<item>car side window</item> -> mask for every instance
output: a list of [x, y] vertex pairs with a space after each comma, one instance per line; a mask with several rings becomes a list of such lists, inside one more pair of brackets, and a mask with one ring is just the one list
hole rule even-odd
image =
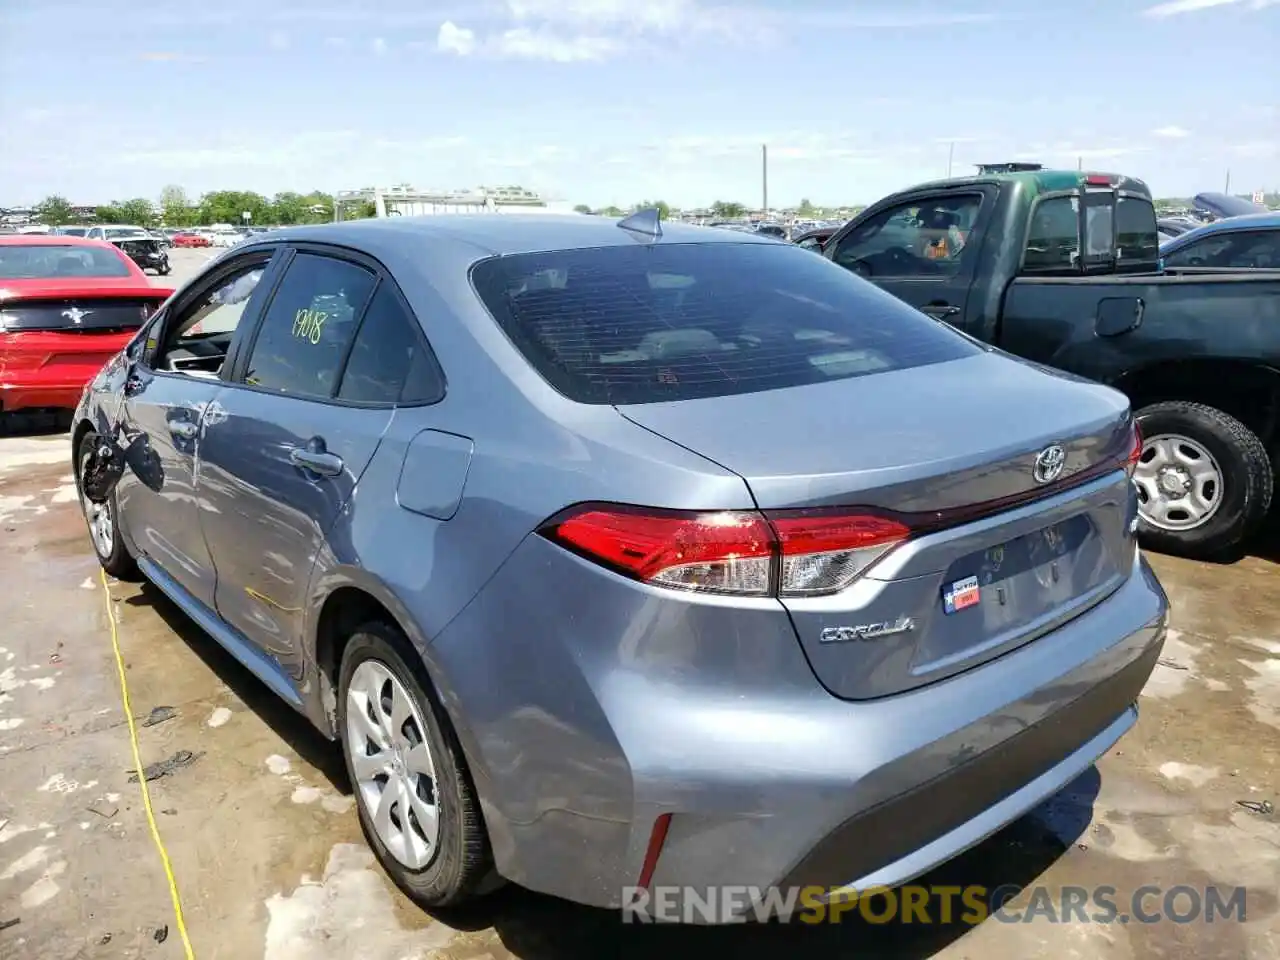
[[1280, 231], [1265, 232], [1234, 232], [1201, 238], [1164, 258], [1167, 267], [1192, 267], [1250, 269], [1280, 269]]
[[1033, 210], [1023, 262], [1023, 271], [1030, 273], [1078, 269], [1080, 241], [1079, 198], [1074, 195], [1041, 199]]
[[303, 397], [333, 397], [347, 353], [356, 329], [356, 323], [376, 283], [375, 273], [351, 262], [319, 254], [299, 253], [288, 267], [263, 318], [248, 361], [243, 382], [256, 387]]
[[982, 202], [981, 194], [964, 194], [912, 200], [886, 210], [857, 226], [838, 241], [832, 260], [866, 277], [948, 277], [956, 275], [962, 267], [964, 250], [968, 248]]
[[154, 370], [208, 377], [219, 376], [242, 317], [267, 268], [267, 261], [256, 258], [221, 279], [210, 289], [166, 322], [163, 344], [149, 343], [147, 348]]
[[350, 353], [338, 393], [340, 399], [358, 402], [396, 403], [434, 402], [443, 395], [443, 383], [434, 359], [427, 349], [416, 319], [406, 310], [390, 283], [383, 281], [378, 287], [362, 320]]

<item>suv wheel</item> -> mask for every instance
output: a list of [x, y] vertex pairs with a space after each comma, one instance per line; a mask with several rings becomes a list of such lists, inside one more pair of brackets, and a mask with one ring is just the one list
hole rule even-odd
[[388, 874], [413, 900], [426, 907], [454, 906], [477, 895], [492, 871], [490, 846], [463, 754], [447, 718], [433, 694], [422, 666], [409, 667], [417, 658], [403, 634], [376, 621], [358, 629], [345, 647], [339, 679], [338, 726], [348, 773], [355, 793], [360, 822], [368, 843]]
[[80, 481], [85, 466], [98, 439], [97, 432], [89, 430], [81, 439], [77, 449], [76, 466], [76, 483], [83, 512], [89, 528], [90, 539], [100, 564], [107, 574], [121, 580], [136, 580], [139, 574], [135, 560], [129, 552], [120, 531], [117, 499], [114, 490], [104, 504], [95, 504], [85, 496]]
[[1143, 435], [1143, 451], [1133, 479], [1138, 489], [1142, 544], [1163, 552], [1192, 557], [1212, 556], [1237, 546], [1259, 525], [1269, 510], [1275, 480], [1267, 451], [1258, 437], [1237, 419], [1211, 406], [1184, 402], [1164, 402], [1140, 409], [1135, 415]]

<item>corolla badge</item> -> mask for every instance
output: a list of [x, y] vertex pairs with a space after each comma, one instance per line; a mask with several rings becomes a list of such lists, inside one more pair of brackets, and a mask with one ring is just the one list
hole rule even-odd
[[83, 318], [89, 315], [93, 311], [84, 311], [76, 307], [72, 307], [61, 312], [61, 316], [70, 320], [76, 325], [81, 325]]
[[820, 643], [835, 643], [872, 640], [913, 631], [916, 625], [911, 617], [901, 616], [897, 620], [867, 624], [824, 628], [820, 635]]
[[1042, 484], [1049, 483], [1057, 479], [1061, 474], [1065, 465], [1066, 455], [1065, 451], [1061, 445], [1054, 444], [1045, 448], [1036, 456], [1033, 468], [1033, 477], [1036, 482]]

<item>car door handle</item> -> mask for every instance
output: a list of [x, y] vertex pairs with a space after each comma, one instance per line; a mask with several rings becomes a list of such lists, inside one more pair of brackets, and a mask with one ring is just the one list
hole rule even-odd
[[182, 439], [193, 439], [197, 436], [199, 429], [198, 425], [194, 422], [182, 420], [169, 422], [168, 428], [171, 434], [176, 437]]
[[923, 306], [922, 311], [935, 318], [941, 319], [946, 317], [955, 316], [961, 312], [960, 307], [943, 303], [931, 303]]
[[289, 450], [289, 460], [295, 466], [323, 476], [336, 476], [341, 474], [344, 468], [344, 461], [338, 456], [329, 452], [311, 450], [301, 447], [294, 447]]

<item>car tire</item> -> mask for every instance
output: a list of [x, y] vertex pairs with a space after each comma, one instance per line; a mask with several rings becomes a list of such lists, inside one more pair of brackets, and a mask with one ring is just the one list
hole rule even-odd
[[[398, 629], [376, 620], [358, 628], [345, 646], [340, 669], [337, 702], [338, 733], [363, 832], [373, 852], [392, 879], [413, 901], [426, 908], [455, 907], [492, 889], [492, 855], [479, 804], [459, 741], [411, 644]], [[396, 751], [387, 751], [366, 734], [375, 730], [389, 737], [388, 726], [378, 720], [390, 716], [387, 706], [402, 694], [408, 697], [399, 731], [402, 742]], [[414, 791], [417, 804], [406, 824], [413, 835], [406, 840], [400, 800], [379, 817], [382, 798], [401, 782]], [[434, 801], [436, 832], [434, 845], [417, 843], [426, 835], [416, 811], [433, 808], [427, 800]], [[367, 775], [384, 758], [391, 769], [381, 789]], [[379, 693], [376, 714], [364, 708], [374, 700], [368, 693], [371, 677]], [[426, 744], [430, 776], [423, 775], [419, 744]], [[429, 850], [423, 863], [410, 854], [409, 846]]]
[[99, 505], [93, 504], [84, 496], [80, 480], [84, 464], [99, 436], [94, 430], [88, 430], [81, 439], [77, 447], [75, 470], [77, 491], [83, 514], [89, 529], [91, 543], [101, 566], [107, 574], [119, 580], [128, 581], [140, 580], [141, 576], [135, 559], [130, 553], [122, 535], [119, 522], [118, 501], [114, 489], [105, 504]]
[[[1143, 546], [1162, 552], [1191, 558], [1210, 558], [1236, 548], [1261, 525], [1270, 508], [1275, 480], [1272, 465], [1264, 444], [1247, 426], [1225, 412], [1203, 404], [1176, 401], [1153, 404], [1138, 410], [1135, 416], [1145, 441], [1135, 480], [1140, 492], [1140, 538]], [[1177, 449], [1179, 456], [1174, 468], [1174, 484], [1180, 483], [1186, 464], [1216, 473], [1218, 486], [1212, 509], [1198, 522], [1192, 522], [1194, 510], [1162, 511], [1171, 500], [1152, 508], [1149, 504], [1161, 489], [1162, 475], [1152, 466], [1169, 458], [1161, 456], [1161, 450]], [[1162, 524], [1156, 518], [1163, 512], [1167, 517]]]
[[167, 276], [171, 271], [171, 267], [167, 265], [157, 270], [158, 275], [163, 276]]

